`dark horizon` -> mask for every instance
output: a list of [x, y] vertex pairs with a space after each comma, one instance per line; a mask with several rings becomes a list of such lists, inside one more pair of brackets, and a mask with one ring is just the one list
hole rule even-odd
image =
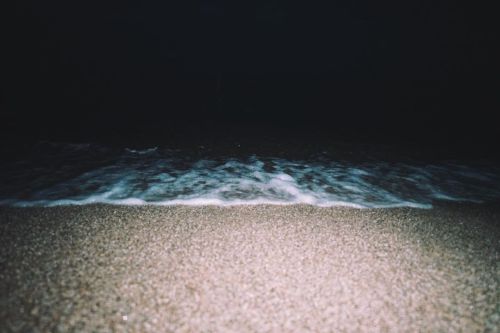
[[89, 3], [17, 3], [10, 24], [11, 32], [4, 44], [7, 54], [1, 114], [3, 141], [46, 139], [68, 141], [127, 141], [168, 143], [176, 141], [254, 139], [263, 137], [305, 139], [321, 139], [399, 144], [412, 143], [428, 147], [441, 146], [457, 149], [490, 151], [498, 137], [494, 115], [500, 104], [496, 86], [490, 82], [499, 75], [493, 52], [495, 38], [493, 12], [485, 8], [466, 8], [448, 1], [393, 5], [341, 2], [316, 7], [275, 0], [229, 5], [219, 1], [201, 1], [195, 5], [154, 3], [146, 4], [93, 5]]

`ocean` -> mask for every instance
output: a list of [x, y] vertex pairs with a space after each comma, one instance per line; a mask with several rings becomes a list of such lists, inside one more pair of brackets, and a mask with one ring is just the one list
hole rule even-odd
[[195, 145], [190, 147], [176, 148], [151, 145], [131, 147], [93, 143], [67, 143], [43, 141], [0, 163], [0, 206], [41, 206], [80, 205], [100, 203], [127, 205], [237, 205], [274, 204], [279, 205], [306, 204], [324, 207], [341, 206], [364, 208], [408, 207], [430, 208], [438, 201], [491, 202], [500, 199], [500, 167], [485, 160], [461, 160], [454, 158], [425, 158], [401, 149], [395, 152], [385, 145], [333, 144], [305, 149], [299, 145], [277, 146], [270, 150], [233, 142], [220, 149], [213, 145]]

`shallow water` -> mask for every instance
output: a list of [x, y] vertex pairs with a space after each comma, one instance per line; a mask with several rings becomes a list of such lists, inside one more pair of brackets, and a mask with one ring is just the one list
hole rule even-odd
[[500, 171], [497, 166], [486, 163], [467, 163], [454, 160], [424, 161], [399, 154], [397, 159], [382, 158], [388, 155], [382, 146], [375, 154], [373, 149], [361, 146], [338, 146], [328, 150], [317, 149], [313, 152], [298, 154], [294, 158], [284, 154], [228, 153], [214, 152], [202, 146], [192, 149], [172, 149], [154, 146], [138, 148], [105, 146], [96, 144], [76, 144], [44, 142], [38, 144], [26, 155], [2, 164], [0, 204], [18, 206], [47, 206], [77, 204], [106, 203], [131, 205], [144, 204], [169, 205], [177, 204], [196, 205], [283, 204], [308, 204], [320, 206], [385, 207], [409, 207], [430, 208], [436, 200], [484, 202], [500, 199]]

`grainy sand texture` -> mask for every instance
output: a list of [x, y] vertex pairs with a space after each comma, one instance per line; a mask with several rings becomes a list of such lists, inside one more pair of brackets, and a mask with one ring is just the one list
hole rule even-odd
[[283, 332], [500, 332], [500, 236], [499, 227], [500, 209], [493, 206], [456, 204], [439, 206], [429, 210], [403, 208], [369, 210], [345, 208], [322, 208], [300, 205], [285, 206], [189, 207], [182, 206], [164, 207], [143, 206], [131, 207], [99, 205], [45, 208], [0, 208], [0, 332], [7, 332]]

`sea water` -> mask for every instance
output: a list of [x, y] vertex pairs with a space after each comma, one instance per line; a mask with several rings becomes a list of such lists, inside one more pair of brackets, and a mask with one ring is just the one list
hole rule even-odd
[[428, 162], [407, 158], [392, 160], [377, 158], [349, 159], [346, 154], [335, 154], [332, 150], [305, 154], [300, 157], [253, 153], [231, 154], [205, 154], [203, 146], [187, 150], [174, 149], [155, 146], [139, 148], [115, 147], [93, 144], [76, 144], [43, 142], [35, 146], [29, 155], [1, 163], [0, 204], [14, 206], [39, 206], [78, 205], [100, 203], [130, 205], [202, 205], [307, 204], [319, 206], [346, 206], [363, 208], [404, 207], [430, 208], [437, 200], [479, 202], [491, 201], [500, 199], [500, 172], [499, 167], [485, 163], [467, 163], [451, 160]]

